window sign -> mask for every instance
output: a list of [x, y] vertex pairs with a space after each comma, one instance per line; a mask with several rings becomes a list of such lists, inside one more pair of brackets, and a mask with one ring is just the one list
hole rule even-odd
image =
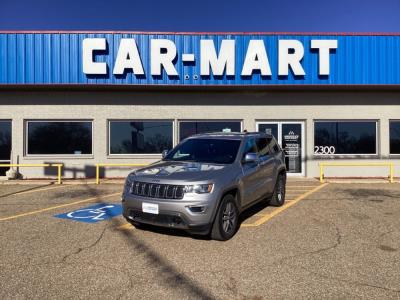
[[[261, 122], [257, 123], [257, 130], [260, 132], [264, 132], [268, 134], [272, 134], [281, 146], [285, 154], [285, 163], [288, 174], [295, 175], [304, 175], [305, 171], [305, 159], [304, 131], [304, 122], [298, 121], [271, 121], [269, 122]], [[280, 150], [278, 146], [273, 139], [270, 148], [274, 153]]]
[[301, 154], [302, 146], [302, 124], [282, 124], [282, 147], [284, 150], [287, 169], [288, 173], [301, 173], [302, 161], [302, 152]]

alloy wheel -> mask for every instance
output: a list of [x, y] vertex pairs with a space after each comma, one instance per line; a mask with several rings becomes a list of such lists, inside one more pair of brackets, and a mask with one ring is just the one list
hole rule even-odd
[[233, 203], [232, 202], [228, 202], [225, 207], [223, 212], [222, 221], [222, 227], [225, 233], [229, 233], [233, 230], [235, 229], [236, 220], [237, 216], [236, 215], [236, 211]]

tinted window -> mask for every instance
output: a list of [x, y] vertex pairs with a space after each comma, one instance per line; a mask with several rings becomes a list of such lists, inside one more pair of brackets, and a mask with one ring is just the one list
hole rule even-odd
[[0, 121], [0, 161], [3, 160], [10, 160], [11, 146], [11, 122], [9, 121]]
[[390, 124], [390, 153], [393, 154], [400, 154], [400, 121], [391, 121]]
[[273, 137], [272, 139], [269, 146], [270, 148], [270, 150], [272, 153], [276, 153], [280, 151], [279, 147], [275, 139]]
[[315, 134], [314, 139], [315, 144], [314, 154], [376, 154], [376, 122], [366, 122], [344, 121], [338, 122], [315, 122]]
[[243, 157], [248, 153], [257, 153], [257, 148], [256, 141], [254, 137], [251, 137], [247, 139], [245, 143], [246, 143], [244, 148]]
[[172, 149], [173, 141], [173, 121], [111, 121], [110, 124], [110, 154], [156, 154], [160, 153], [164, 150]]
[[241, 122], [235, 122], [215, 121], [205, 122], [207, 121], [202, 122], [190, 121], [183, 121], [179, 123], [179, 133], [180, 141], [192, 135], [197, 134], [215, 132], [221, 132], [224, 130], [229, 130], [232, 132], [241, 132]]
[[224, 164], [228, 164], [233, 163], [236, 158], [237, 154], [240, 144], [240, 140], [211, 139], [189, 139], [184, 142], [175, 148], [166, 156], [165, 160], [182, 161], [188, 161], [210, 163]]
[[[11, 122], [9, 121], [0, 121], [0, 163], [10, 163], [11, 147]], [[0, 167], [0, 176], [5, 176], [5, 172], [10, 168], [6, 167]]]
[[27, 148], [28, 154], [92, 154], [92, 122], [32, 122], [28, 122], [28, 143]]
[[263, 123], [258, 125], [258, 131], [261, 132], [273, 135], [276, 138], [278, 138], [278, 124], [273, 124]]
[[270, 144], [271, 139], [268, 139], [264, 137], [262, 138], [257, 138], [256, 144], [257, 142], [258, 153], [260, 157], [266, 156], [266, 155], [270, 154], [269, 144]]

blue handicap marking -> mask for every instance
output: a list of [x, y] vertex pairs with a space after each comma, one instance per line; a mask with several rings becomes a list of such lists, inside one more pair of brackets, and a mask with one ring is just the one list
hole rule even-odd
[[105, 220], [110, 219], [116, 216], [121, 215], [122, 211], [122, 206], [119, 204], [112, 204], [102, 203], [73, 211], [66, 213], [55, 215], [54, 217], [65, 219], [69, 219], [81, 222], [94, 223]]

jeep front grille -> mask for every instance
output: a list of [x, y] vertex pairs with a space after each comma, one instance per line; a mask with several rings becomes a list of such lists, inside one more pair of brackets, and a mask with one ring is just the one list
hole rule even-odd
[[175, 185], [157, 184], [144, 182], [134, 181], [131, 186], [130, 191], [131, 194], [140, 196], [145, 197], [155, 198], [172, 199], [182, 199], [184, 195], [184, 186], [179, 185]]

